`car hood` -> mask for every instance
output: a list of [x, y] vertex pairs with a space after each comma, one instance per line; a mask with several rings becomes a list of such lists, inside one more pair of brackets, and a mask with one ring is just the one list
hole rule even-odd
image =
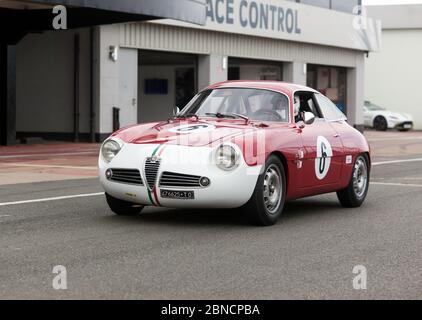
[[385, 113], [386, 116], [392, 118], [390, 117], [396, 118], [400, 120], [411, 120], [411, 116], [408, 114], [399, 112], [387, 111]]
[[170, 121], [138, 125], [123, 129], [112, 135], [127, 143], [138, 144], [170, 144], [188, 146], [206, 146], [218, 142], [223, 142], [240, 135], [244, 135], [259, 130], [255, 125], [245, 123], [245, 121], [219, 121], [217, 120], [213, 121], [199, 120], [197, 121], [175, 120]]

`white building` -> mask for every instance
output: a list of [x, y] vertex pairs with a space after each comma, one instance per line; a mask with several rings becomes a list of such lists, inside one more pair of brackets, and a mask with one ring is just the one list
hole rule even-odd
[[392, 111], [398, 111], [411, 114], [415, 122], [415, 129], [422, 130], [422, 101], [419, 95], [422, 87], [422, 5], [393, 5], [389, 6], [367, 6], [367, 15], [382, 21], [382, 48], [380, 52], [370, 54], [366, 61], [365, 94], [366, 100], [386, 108]]
[[360, 28], [361, 17], [356, 15], [360, 0], [309, 0], [295, 1], [273, 0], [195, 0], [194, 3], [206, 3], [206, 26], [169, 19], [106, 25], [57, 32], [51, 31], [28, 35], [17, 44], [16, 129], [18, 138], [32, 137], [71, 140], [77, 137], [82, 140], [102, 140], [117, 128], [138, 123], [166, 119], [171, 116], [174, 106], [184, 106], [197, 91], [213, 83], [226, 80], [281, 80], [311, 86], [328, 95], [347, 115], [351, 124], [363, 128], [364, 76], [364, 62], [366, 53], [379, 50], [380, 30], [372, 19], [368, 19], [367, 28]]

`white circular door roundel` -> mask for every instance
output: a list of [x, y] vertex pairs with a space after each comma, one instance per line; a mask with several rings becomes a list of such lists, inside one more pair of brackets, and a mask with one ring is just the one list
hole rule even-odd
[[318, 136], [317, 141], [317, 155], [315, 161], [315, 171], [316, 175], [319, 180], [323, 180], [327, 175], [329, 171], [330, 167], [331, 161], [333, 154], [332, 148], [330, 143], [326, 138], [322, 136]]
[[170, 131], [169, 132], [185, 134], [194, 133], [203, 133], [212, 131], [216, 128], [215, 127], [214, 125], [206, 124], [184, 124], [186, 125], [181, 125], [168, 130]]

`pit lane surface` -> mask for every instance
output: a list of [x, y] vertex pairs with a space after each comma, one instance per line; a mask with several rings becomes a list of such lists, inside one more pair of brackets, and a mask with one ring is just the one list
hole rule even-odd
[[[240, 213], [229, 211], [172, 210], [149, 208], [139, 217], [118, 217], [111, 214], [102, 195], [94, 195], [102, 191], [96, 179], [71, 180], [0, 186], [0, 298], [43, 298], [62, 299], [81, 298], [198, 299], [370, 299], [405, 298], [416, 299], [422, 296], [422, 161], [384, 163], [397, 160], [422, 158], [422, 139], [393, 140], [378, 138], [370, 141], [375, 153], [374, 165], [371, 189], [364, 207], [357, 209], [342, 209], [333, 194], [290, 202], [279, 224], [269, 228], [249, 227]], [[56, 264], [67, 267], [68, 290], [58, 292], [52, 288], [53, 268]], [[357, 265], [364, 265], [368, 271], [367, 290], [358, 291], [353, 288], [353, 268]], [[15, 202], [33, 199], [44, 199], [84, 194], [84, 197], [19, 204]]]

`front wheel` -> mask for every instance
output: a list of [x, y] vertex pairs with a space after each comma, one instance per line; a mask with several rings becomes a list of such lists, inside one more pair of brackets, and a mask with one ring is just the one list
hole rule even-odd
[[370, 174], [369, 163], [369, 159], [364, 155], [360, 155], [356, 160], [353, 170], [352, 177], [349, 184], [347, 188], [336, 193], [342, 206], [348, 208], [353, 208], [360, 207], [363, 203], [367, 195], [369, 188]]
[[110, 208], [116, 215], [127, 216], [134, 216], [140, 214], [144, 207], [144, 206], [139, 205], [129, 202], [124, 201], [113, 197], [108, 194], [106, 194], [106, 199], [108, 204]]
[[253, 194], [251, 198], [244, 208], [252, 224], [260, 226], [270, 226], [276, 224], [283, 211], [286, 195], [286, 178], [284, 168], [282, 163], [278, 157], [271, 155], [266, 163], [264, 172], [259, 176], [258, 181]]
[[387, 131], [388, 127], [388, 124], [386, 118], [382, 116], [377, 116], [374, 120], [373, 127], [378, 131]]

